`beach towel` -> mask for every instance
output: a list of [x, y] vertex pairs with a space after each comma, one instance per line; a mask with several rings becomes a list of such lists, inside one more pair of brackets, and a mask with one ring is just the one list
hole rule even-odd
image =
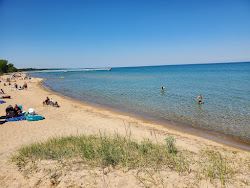
[[0, 104], [7, 103], [4, 101], [0, 100]]
[[20, 117], [15, 117], [6, 119], [7, 122], [12, 121], [19, 121], [26, 120], [26, 117], [24, 116], [18, 116]]
[[30, 115], [26, 116], [27, 121], [36, 121], [40, 120], [45, 119], [44, 117], [38, 114], [36, 115]]

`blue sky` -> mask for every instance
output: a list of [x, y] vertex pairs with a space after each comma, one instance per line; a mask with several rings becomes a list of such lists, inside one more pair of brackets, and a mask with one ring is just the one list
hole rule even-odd
[[49, 0], [0, 0], [0, 59], [6, 59], [18, 68], [32, 67], [37, 68], [69, 68], [102, 67], [136, 66], [153, 65], [184, 64], [250, 61], [250, 0], [177, 0], [153, 0]]

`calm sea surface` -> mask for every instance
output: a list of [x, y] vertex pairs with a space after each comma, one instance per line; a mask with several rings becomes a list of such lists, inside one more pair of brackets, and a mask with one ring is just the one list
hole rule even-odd
[[[250, 63], [225, 63], [221, 64], [178, 65], [166, 66], [137, 67], [119, 68], [112, 68], [112, 71], [99, 70], [97, 71], [79, 71], [36, 73], [30, 74], [33, 76], [45, 78], [45, 85], [55, 91], [70, 97], [93, 104], [106, 107], [152, 119], [180, 124], [205, 130], [232, 138], [235, 138], [250, 143]], [[201, 93], [204, 103], [198, 106], [196, 97]], [[164, 94], [161, 89], [162, 85], [166, 88]]]

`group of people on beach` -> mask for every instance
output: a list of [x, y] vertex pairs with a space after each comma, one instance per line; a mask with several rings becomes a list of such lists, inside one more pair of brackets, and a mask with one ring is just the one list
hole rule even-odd
[[[10, 118], [22, 116], [22, 106], [16, 104], [14, 107], [11, 105], [10, 105], [5, 109], [6, 113], [6, 118]], [[6, 80], [4, 80], [4, 86], [6, 86], [6, 83], [10, 83], [8, 84], [11, 85], [11, 81], [14, 81], [14, 88], [19, 90], [22, 89], [27, 89], [28, 85], [26, 81], [24, 82], [23, 86], [18, 86], [18, 85], [15, 81], [15, 80], [17, 77], [21, 77], [23, 78], [19, 78], [24, 80], [28, 78], [26, 74], [24, 78], [23, 75], [14, 74], [10, 77], [6, 78]], [[44, 102], [43, 100], [43, 105], [51, 105], [57, 107], [59, 107], [58, 102], [51, 99], [50, 100], [48, 96]], [[0, 94], [7, 94], [2, 90], [4, 89], [1, 89]], [[0, 98], [10, 98], [10, 96], [3, 96]]]
[[52, 97], [50, 100], [48, 96], [45, 100], [44, 102], [43, 100], [43, 105], [51, 105], [55, 107], [59, 107], [58, 102], [53, 100], [52, 101]]
[[[197, 100], [198, 104], [202, 104], [202, 97], [200, 93], [199, 96], [197, 98], [198, 102]], [[165, 92], [165, 87], [162, 86], [162, 92]]]
[[[6, 118], [9, 118], [22, 116], [22, 106], [15, 104], [15, 106], [9, 105], [5, 110], [6, 114]], [[5, 87], [7, 82], [10, 87], [11, 85], [11, 81], [15, 82], [17, 77], [21, 77], [24, 75], [14, 73], [10, 76], [12, 77], [8, 77], [5, 79], [2, 78], [2, 80], [4, 81], [4, 85]], [[18, 83], [14, 83], [14, 87], [17, 89], [27, 89], [28, 85], [27, 86], [27, 82], [24, 82], [23, 86], [19, 88], [17, 84]], [[1, 96], [1, 98], [11, 98], [11, 96], [10, 96], [4, 95], [6, 96]], [[3, 89], [1, 89], [0, 94], [6, 94]], [[26, 77], [28, 76], [26, 75], [25, 75]]]
[[[23, 86], [19, 86], [19, 88], [16, 82], [14, 85], [14, 87], [19, 90], [26, 89], [26, 91], [28, 86], [26, 82], [24, 82]], [[11, 86], [11, 84], [10, 80], [7, 79], [8, 85]], [[4, 86], [6, 86], [6, 83], [4, 83]]]
[[18, 117], [22, 115], [22, 111], [20, 107], [16, 104], [14, 108], [12, 107], [14, 106], [10, 105], [6, 108], [6, 116], [7, 118]]
[[25, 89], [27, 90], [27, 84], [28, 83], [24, 82], [23, 86], [19, 86], [19, 88], [16, 82], [15, 84], [15, 88], [20, 90]]

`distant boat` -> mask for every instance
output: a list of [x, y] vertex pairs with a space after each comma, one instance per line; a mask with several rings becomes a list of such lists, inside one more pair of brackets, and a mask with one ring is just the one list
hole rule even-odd
[[111, 68], [108, 68], [107, 71], [111, 71]]

